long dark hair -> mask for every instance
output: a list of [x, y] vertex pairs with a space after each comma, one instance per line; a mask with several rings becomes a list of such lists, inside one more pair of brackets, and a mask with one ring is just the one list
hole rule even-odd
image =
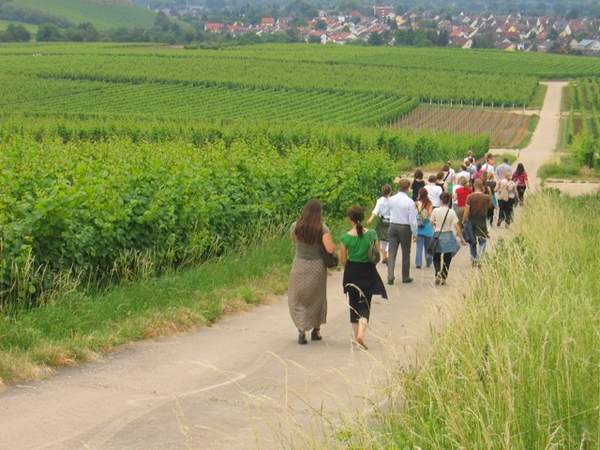
[[524, 174], [525, 173], [525, 169], [523, 164], [521, 163], [519, 163], [515, 171], [515, 175], [519, 176]]
[[430, 200], [428, 195], [428, 191], [424, 188], [421, 188], [418, 193], [418, 197], [417, 200], [421, 202], [423, 210], [424, 209], [428, 209], [431, 204], [432, 204]]
[[355, 205], [348, 209], [347, 216], [352, 222], [356, 224], [356, 228], [358, 237], [362, 238], [364, 234], [364, 226], [361, 224], [364, 219], [364, 211], [361, 206]]
[[318, 199], [309, 200], [304, 207], [302, 214], [296, 223], [296, 226], [294, 231], [296, 238], [300, 241], [310, 245], [315, 244], [321, 237], [323, 227], [322, 206]]

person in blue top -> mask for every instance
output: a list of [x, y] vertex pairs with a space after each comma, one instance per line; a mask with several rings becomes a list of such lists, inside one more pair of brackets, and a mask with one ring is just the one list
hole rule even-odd
[[423, 254], [425, 254], [426, 264], [427, 268], [431, 267], [433, 260], [432, 255], [426, 253], [434, 234], [430, 219], [433, 209], [432, 203], [429, 199], [427, 190], [423, 188], [419, 192], [416, 205], [417, 209], [417, 217], [418, 225], [416, 247], [416, 265], [417, 269], [421, 269], [422, 265]]
[[371, 245], [378, 245], [378, 237], [375, 230], [366, 229], [362, 224], [364, 217], [364, 210], [359, 206], [352, 206], [347, 213], [347, 218], [352, 228], [341, 237], [340, 260], [344, 266], [343, 289], [349, 298], [350, 312], [350, 320], [353, 328], [355, 341], [363, 350], [367, 348], [364, 342], [365, 334], [370, 316], [371, 301], [373, 295], [380, 295], [387, 300], [387, 293], [374, 264], [369, 261], [368, 253]]

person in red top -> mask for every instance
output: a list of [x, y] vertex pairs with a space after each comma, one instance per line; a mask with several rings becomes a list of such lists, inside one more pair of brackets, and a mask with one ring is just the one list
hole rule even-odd
[[454, 199], [457, 210], [457, 214], [460, 222], [462, 222], [462, 219], [466, 205], [467, 197], [473, 192], [469, 184], [469, 180], [465, 177], [461, 177], [458, 181], [460, 186], [454, 191]]
[[528, 176], [522, 163], [519, 163], [511, 179], [516, 183], [517, 187], [518, 197], [520, 205], [523, 205], [525, 192], [529, 186], [528, 181]]

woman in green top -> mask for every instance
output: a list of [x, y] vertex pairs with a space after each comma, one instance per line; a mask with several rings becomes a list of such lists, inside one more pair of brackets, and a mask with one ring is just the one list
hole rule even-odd
[[343, 286], [344, 292], [349, 296], [350, 318], [354, 333], [355, 342], [366, 350], [364, 340], [365, 334], [370, 315], [371, 300], [373, 295], [379, 295], [387, 299], [386, 290], [374, 264], [369, 262], [368, 253], [370, 246], [378, 241], [377, 233], [373, 230], [365, 229], [362, 223], [364, 216], [363, 209], [359, 206], [352, 206], [347, 213], [348, 220], [352, 228], [341, 237], [340, 261], [344, 265]]

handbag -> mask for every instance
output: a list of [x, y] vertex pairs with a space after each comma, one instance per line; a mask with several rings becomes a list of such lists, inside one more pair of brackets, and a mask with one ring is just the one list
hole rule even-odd
[[335, 253], [329, 253], [325, 247], [323, 243], [322, 236], [321, 234], [320, 245], [320, 249], [321, 257], [323, 261], [326, 268], [336, 268], [339, 264], [339, 259], [338, 255], [334, 252]]
[[381, 258], [380, 252], [377, 244], [377, 240], [373, 240], [375, 241], [372, 241], [368, 250], [368, 259], [370, 263], [376, 265], [380, 262]]
[[326, 268], [334, 268], [338, 266], [339, 264], [339, 260], [338, 256], [335, 252], [333, 253], [329, 253], [325, 248], [323, 244], [321, 242], [320, 250], [321, 248], [321, 256]]
[[429, 245], [426, 250], [427, 255], [431, 256], [435, 254], [439, 241], [440, 234], [443, 229], [450, 210], [450, 208], [449, 207], [446, 213], [439, 232], [435, 233], [435, 234]]

